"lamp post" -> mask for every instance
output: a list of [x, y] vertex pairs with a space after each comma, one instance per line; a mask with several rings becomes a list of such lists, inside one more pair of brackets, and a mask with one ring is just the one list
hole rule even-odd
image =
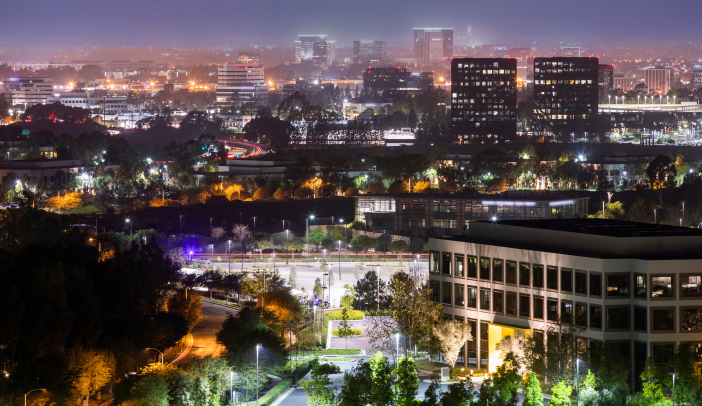
[[255, 236], [256, 224], [256, 216], [253, 216], [253, 224], [254, 234]]
[[258, 406], [259, 392], [259, 349], [262, 345], [258, 344], [256, 346], [256, 403]]
[[[346, 243], [348, 242], [347, 237], [347, 228], [348, 227], [344, 226], [344, 238], [345, 238], [344, 242]], [[347, 257], [348, 249], [348, 245], [346, 245], [345, 250], [345, 257]], [[344, 219], [339, 219], [339, 221], [343, 226], [344, 222]]]
[[24, 395], [24, 405], [26, 406], [27, 404], [27, 395], [34, 391], [41, 390], [41, 391], [45, 391], [47, 389], [43, 388], [39, 388], [31, 390]]
[[228, 270], [230, 274], [231, 272], [231, 240], [228, 240]]
[[341, 280], [340, 266], [341, 250], [341, 240], [338, 241], [339, 246], [339, 250], [338, 254], [339, 258], [339, 279]]
[[230, 398], [233, 404], [234, 403], [235, 403], [234, 399], [233, 388], [233, 379], [234, 371], [230, 371]]
[[[396, 368], [399, 364], [399, 337], [400, 333], [398, 331], [396, 334]], [[398, 379], [399, 377], [399, 371], [398, 373]]]
[[128, 218], [124, 221], [129, 224], [130, 228], [130, 237], [132, 234], [133, 228], [132, 224], [133, 224], [129, 218]]
[[313, 304], [313, 331], [313, 353], [316, 360], [316, 312], [317, 306]]
[[675, 379], [677, 372], [669, 372], [669, 375], [672, 375], [672, 380], [673, 386], [672, 384], [673, 400], [673, 404], [674, 406], [676, 405], [675, 390]]
[[[211, 252], [212, 263], [214, 261], [213, 254], [213, 252], [214, 244], [210, 244]], [[213, 264], [211, 264], [213, 269], [214, 269], [213, 266]]]
[[153, 348], [146, 348], [146, 350], [154, 350], [158, 352], [161, 356], [161, 363], [163, 366], [164, 362], [164, 356], [162, 352], [157, 349]]

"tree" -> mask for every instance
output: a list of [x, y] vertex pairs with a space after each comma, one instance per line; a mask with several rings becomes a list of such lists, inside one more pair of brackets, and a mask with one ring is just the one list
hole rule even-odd
[[667, 155], [660, 155], [652, 160], [648, 165], [646, 169], [646, 174], [649, 179], [650, 187], [656, 190], [659, 198], [659, 204], [663, 205], [662, 189], [671, 185], [677, 173], [674, 161]]
[[130, 396], [132, 400], [142, 402], [141, 404], [151, 406], [168, 406], [170, 402], [169, 390], [168, 385], [164, 377], [159, 374], [153, 373], [139, 375], [130, 391]]
[[321, 406], [337, 406], [335, 390], [336, 391], [337, 387], [331, 383], [329, 376], [330, 364], [318, 364], [312, 369], [311, 378], [308, 380], [302, 381], [302, 385], [304, 388], [308, 398], [308, 405]]
[[388, 250], [392, 252], [399, 253], [407, 252], [408, 248], [409, 248], [409, 244], [403, 240], [396, 240], [391, 242], [388, 246]]
[[223, 323], [222, 327], [216, 334], [217, 342], [225, 347], [224, 355], [229, 361], [231, 365], [248, 365], [256, 361], [256, 345], [261, 345], [267, 350], [259, 353], [259, 360], [262, 365], [279, 365], [287, 356], [286, 342], [282, 335], [284, 331], [273, 330], [280, 323], [273, 313], [261, 307], [254, 309], [244, 307], [237, 315], [229, 314]]
[[412, 107], [409, 113], [408, 120], [408, 125], [413, 131], [417, 126], [417, 124], [418, 120], [417, 115], [413, 107]]
[[419, 387], [419, 380], [416, 367], [413, 358], [406, 358], [404, 355], [399, 358], [398, 367], [392, 372], [398, 376], [396, 383], [397, 388], [396, 393], [397, 401], [397, 405], [402, 406], [410, 406], [415, 404], [414, 399]]
[[618, 219], [622, 219], [625, 213], [622, 206], [621, 202], [617, 201], [612, 203], [606, 203], [605, 206], [604, 211], [599, 211], [593, 215], [589, 215], [588, 218]]
[[566, 385], [565, 381], [561, 381], [552, 388], [552, 397], [547, 406], [570, 406], [570, 397], [572, 393], [573, 389], [570, 385]]
[[502, 364], [497, 367], [493, 378], [493, 382], [498, 393], [498, 398], [501, 404], [510, 405], [516, 405], [518, 401], [517, 393], [523, 377], [519, 373], [519, 364], [512, 353], [508, 353], [504, 357]]
[[339, 395], [340, 401], [339, 406], [365, 406], [371, 403], [372, 375], [372, 371], [369, 363], [362, 360], [359, 360], [356, 366], [344, 373], [344, 383]]
[[76, 404], [82, 399], [86, 399], [90, 395], [103, 387], [114, 378], [116, 365], [114, 356], [105, 352], [95, 350], [79, 348], [74, 348], [68, 352], [67, 361], [66, 380], [71, 383], [68, 399], [71, 403]]
[[[399, 330], [409, 342], [408, 348], [412, 348], [412, 344], [424, 344], [431, 338], [432, 327], [441, 317], [443, 313], [443, 306], [432, 299], [431, 290], [427, 278], [418, 265], [411, 265], [408, 270], [395, 273], [391, 281], [391, 286], [393, 293], [392, 303], [393, 317]], [[466, 334], [460, 337], [467, 339]]]
[[80, 205], [82, 200], [81, 198], [81, 194], [76, 192], [69, 192], [71, 193], [66, 193], [62, 196], [59, 194], [58, 196], [50, 197], [47, 202], [47, 205], [51, 208], [59, 209], [59, 214], [62, 208], [70, 210]]
[[485, 379], [481, 385], [478, 394], [478, 401], [474, 404], [477, 406], [492, 406], [498, 403], [498, 393], [494, 385], [492, 379]]
[[525, 389], [525, 399], [523, 405], [526, 406], [543, 406], [543, 395], [541, 390], [540, 383], [535, 373], [530, 373], [527, 382]]
[[341, 304], [345, 309], [354, 310], [352, 305], [356, 298], [356, 294], [355, 290], [352, 285], [346, 284], [344, 287], [345, 290], [341, 300]]
[[224, 237], [225, 232], [224, 228], [220, 227], [215, 227], [211, 229], [211, 236], [217, 240], [219, 240], [223, 235]]
[[470, 406], [474, 405], [475, 393], [471, 379], [469, 378], [464, 382], [456, 382], [448, 385], [447, 390], [441, 394], [439, 405], [442, 406]]
[[243, 186], [242, 185], [237, 183], [238, 184], [233, 184], [228, 186], [225, 190], [224, 193], [228, 200], [234, 200], [235, 197], [234, 194], [237, 194], [237, 199], [241, 201], [241, 191], [243, 190]]
[[652, 403], [657, 403], [665, 398], [660, 381], [659, 380], [660, 373], [656, 364], [655, 357], [649, 357], [645, 363], [644, 369], [640, 377], [643, 382], [642, 389], [643, 396]]
[[316, 278], [314, 284], [313, 289], [313, 293], [316, 298], [321, 298], [323, 293], [323, 289], [320, 278]]
[[364, 254], [364, 262], [365, 260], [365, 254], [368, 249], [375, 248], [378, 243], [377, 239], [364, 234], [357, 234], [351, 241], [349, 245], [359, 247], [363, 250]]
[[324, 241], [327, 237], [327, 232], [323, 229], [318, 227], [311, 230], [308, 235], [308, 241], [316, 245], [316, 249], [318, 252], [319, 248], [319, 245], [324, 242]]
[[349, 312], [348, 308], [342, 308], [342, 318], [339, 327], [338, 332], [338, 336], [345, 338], [346, 349], [348, 347], [348, 337], [354, 334], [349, 323]]
[[379, 351], [371, 357], [370, 361], [369, 361], [371, 372], [372, 381], [371, 388], [370, 404], [374, 406], [382, 406], [390, 404], [393, 398], [393, 394], [391, 384], [391, 374], [389, 366], [386, 359], [383, 357], [382, 352]]
[[364, 310], [371, 310], [388, 307], [387, 306], [386, 282], [378, 277], [377, 271], [371, 270], [366, 273], [363, 278], [359, 279], [354, 286], [354, 289], [357, 295], [354, 301], [352, 302], [354, 307]]
[[438, 337], [441, 342], [441, 347], [443, 355], [449, 365], [453, 368], [457, 359], [459, 352], [467, 341], [472, 341], [471, 329], [469, 324], [453, 320], [448, 320], [440, 323], [433, 327], [432, 332]]
[[292, 289], [296, 289], [297, 285], [297, 277], [296, 268], [293, 264], [290, 268], [289, 278], [288, 279], [288, 283], [291, 287]]
[[511, 354], [520, 366], [519, 371], [519, 375], [524, 376], [528, 370], [525, 357], [526, 357], [528, 344], [527, 340], [523, 334], [516, 337], [507, 336], [496, 345], [496, 350], [499, 351], [499, 358], [502, 362], [507, 354]]
[[197, 325], [202, 319], [202, 303], [199, 295], [194, 295], [186, 296], [185, 292], [179, 291], [169, 299], [167, 307], [168, 312], [179, 315], [185, 319], [187, 328], [187, 333], [190, 333], [196, 324]]

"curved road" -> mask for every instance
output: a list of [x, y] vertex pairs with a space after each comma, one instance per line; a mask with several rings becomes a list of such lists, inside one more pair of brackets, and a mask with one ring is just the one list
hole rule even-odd
[[[245, 148], [248, 150], [253, 150], [253, 154], [249, 156], [255, 156], [261, 154], [264, 148], [267, 149], [267, 146], [260, 144], [249, 142], [244, 141], [224, 140], [217, 140], [217, 142], [221, 142], [230, 145], [238, 144], [238, 146]], [[228, 158], [229, 160], [229, 155]]]
[[193, 345], [189, 353], [184, 357], [175, 363], [175, 365], [183, 365], [188, 363], [191, 358], [196, 357], [203, 357], [208, 355], [218, 356], [222, 348], [216, 341], [215, 336], [216, 332], [221, 328], [223, 322], [226, 318], [228, 313], [234, 313], [236, 309], [203, 301], [202, 304], [202, 312], [203, 318], [193, 329], [191, 333], [193, 337]]

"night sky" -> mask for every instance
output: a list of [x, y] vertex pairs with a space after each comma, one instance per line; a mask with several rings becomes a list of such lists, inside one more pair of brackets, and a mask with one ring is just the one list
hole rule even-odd
[[345, 1], [301, 0], [292, 1], [270, 0], [237, 1], [225, 0], [127, 0], [123, 1], [79, 0], [43, 0], [21, 1], [16, 0], [3, 3], [3, 22], [0, 26], [0, 42], [13, 46], [56, 45], [173, 45], [184, 44], [219, 47], [246, 44], [291, 46], [297, 34], [326, 34], [340, 46], [349, 46], [354, 39], [388, 40], [390, 45], [411, 46], [412, 27], [441, 27], [454, 28], [455, 44], [467, 43], [465, 36], [467, 24], [472, 25], [474, 43], [505, 43], [526, 45], [535, 41], [592, 42], [626, 42], [634, 40], [670, 40], [693, 41], [702, 39], [702, 0], [585, 0], [534, 0], [530, 1], [504, 0], [387, 1], [367, 0]]

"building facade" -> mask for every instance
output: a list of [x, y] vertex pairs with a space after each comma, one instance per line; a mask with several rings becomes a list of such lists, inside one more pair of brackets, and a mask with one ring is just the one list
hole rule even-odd
[[295, 57], [295, 63], [310, 63], [315, 66], [319, 66], [328, 67], [335, 61], [335, 41], [328, 41], [327, 35], [299, 35], [296, 42]]
[[595, 131], [598, 112], [598, 79], [599, 65], [598, 58], [586, 57], [582, 58], [572, 57], [556, 57], [552, 58], [534, 58], [534, 94], [535, 114], [538, 118], [543, 132], [563, 135], [577, 133], [586, 135]]
[[614, 87], [614, 66], [610, 64], [599, 64], [598, 80], [598, 84], [602, 90], [606, 92], [612, 90]]
[[622, 74], [613, 76], [613, 89], [621, 89], [623, 93], [629, 92], [634, 90], [639, 81], [635, 77], [629, 76], [625, 76]]
[[368, 66], [382, 65], [387, 61], [386, 45], [386, 41], [353, 41], [353, 63]]
[[436, 63], [443, 63], [453, 57], [453, 28], [414, 28], [414, 52], [419, 68], [427, 67]]
[[516, 112], [517, 104], [517, 58], [462, 58], [452, 60], [451, 65], [452, 86], [451, 91], [451, 122], [453, 133], [460, 143], [486, 143], [509, 142], [516, 138], [517, 122]]
[[657, 95], [661, 95], [665, 96], [670, 90], [672, 81], [672, 69], [665, 67], [658, 67], [650, 66], [652, 67], [647, 67], [640, 70], [641, 75], [647, 86], [649, 93], [654, 93]]
[[699, 65], [693, 65], [693, 69], [692, 70], [693, 74], [691, 80], [692, 85], [693, 93], [697, 93], [701, 88], [702, 90], [702, 64], [697, 64]]
[[576, 218], [587, 217], [588, 198], [569, 195], [547, 194], [531, 196], [517, 195], [498, 196], [494, 195], [418, 194], [409, 194], [387, 195], [363, 195], [355, 196], [355, 221], [364, 222], [368, 231], [395, 231], [410, 232], [414, 234], [425, 234], [427, 228], [436, 228], [447, 234], [461, 234], [468, 230], [470, 222], [481, 220], [504, 220]]
[[47, 104], [53, 96], [53, 78], [48, 77], [44, 78], [40, 77], [7, 77], [3, 79], [5, 95], [10, 96], [12, 105], [22, 105], [26, 108], [36, 104]]
[[447, 239], [430, 239], [430, 283], [434, 300], [444, 305], [445, 317], [471, 324], [474, 340], [467, 344], [457, 366], [493, 371], [501, 363], [495, 346], [505, 335], [543, 337], [551, 335], [557, 322], [573, 323], [578, 330], [574, 351], [586, 360], [587, 348], [594, 343], [603, 343], [617, 348], [630, 365], [629, 384], [637, 390], [644, 363], [650, 355], [665, 363], [677, 345], [691, 343], [699, 382], [699, 363], [702, 359], [702, 259], [698, 248], [702, 242], [702, 233], [696, 229], [597, 219], [583, 220], [477, 222], [471, 225], [470, 235]]
[[371, 67], [363, 71], [363, 87], [371, 94], [385, 95], [385, 97], [394, 96], [404, 96], [410, 94], [418, 93], [428, 88], [433, 85], [433, 72], [411, 72], [405, 68], [377, 68]]
[[260, 66], [255, 62], [250, 65], [244, 64], [236, 64], [226, 63], [218, 68], [217, 74], [216, 99], [217, 106], [222, 107], [229, 106], [238, 101], [261, 100], [268, 96], [268, 88], [264, 78], [264, 68]]

